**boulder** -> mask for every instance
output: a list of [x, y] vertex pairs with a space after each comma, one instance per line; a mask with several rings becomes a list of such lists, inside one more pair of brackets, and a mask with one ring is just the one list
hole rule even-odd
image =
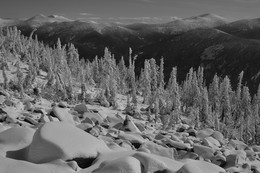
[[99, 168], [94, 171], [96, 173], [132, 173], [141, 173], [141, 164], [139, 160], [133, 157], [129, 156], [127, 157], [120, 158], [113, 160], [109, 161], [105, 161], [100, 164]]
[[162, 161], [154, 157], [153, 156], [153, 155], [147, 153], [141, 152], [134, 154], [133, 157], [139, 160], [143, 166], [144, 168], [144, 172], [154, 172], [161, 171], [167, 169], [168, 169], [167, 165]]
[[87, 123], [81, 123], [77, 125], [78, 129], [79, 127], [80, 129], [85, 131], [89, 131], [93, 128], [93, 124]]
[[214, 131], [212, 135], [211, 136], [217, 140], [222, 144], [224, 139], [224, 137], [222, 133], [218, 131]]
[[118, 137], [121, 139], [126, 140], [132, 143], [133, 144], [139, 145], [139, 146], [145, 142], [147, 141], [140, 135], [140, 134], [128, 132], [119, 131]]
[[98, 139], [78, 128], [74, 126], [67, 123], [59, 122], [51, 122], [45, 124], [38, 128], [34, 135], [33, 140], [30, 146], [28, 156], [28, 161], [35, 163], [44, 163], [49, 162], [53, 160], [59, 159], [66, 160], [71, 160], [74, 158], [97, 158], [98, 153], [110, 151], [104, 142]]
[[56, 160], [49, 163], [41, 164], [36, 164], [19, 160], [11, 159], [0, 156], [0, 163], [1, 173], [9, 173], [7, 172], [14, 173], [59, 173], [76, 173], [78, 165], [74, 163], [72, 166], [72, 162], [67, 162], [60, 160]]
[[0, 105], [3, 105], [4, 101], [5, 103], [6, 97], [2, 95], [0, 95], [0, 96]]
[[174, 141], [168, 138], [164, 138], [160, 140], [163, 141], [161, 142], [168, 146], [175, 147], [173, 148], [184, 150], [188, 149], [188, 145], [184, 144], [186, 143]]
[[147, 142], [143, 143], [139, 149], [145, 149], [149, 150], [149, 152], [153, 154], [162, 156], [167, 157], [171, 159], [174, 159], [176, 154], [176, 150], [175, 150], [172, 148], [167, 148], [160, 145], [154, 143], [150, 141], [145, 141]]
[[12, 127], [14, 128], [10, 128], [0, 133], [0, 149], [2, 152], [3, 156], [19, 160], [26, 160], [27, 155], [28, 151], [28, 146], [31, 144], [35, 130], [30, 129], [32, 128], [18, 127]]
[[199, 130], [196, 135], [197, 137], [202, 139], [208, 137], [209, 137], [213, 134], [214, 130], [209, 128], [204, 129], [200, 130]]
[[59, 102], [58, 105], [58, 107], [63, 108], [67, 108], [68, 106], [67, 102]]
[[202, 138], [203, 145], [210, 147], [214, 149], [217, 149], [221, 146], [218, 140], [217, 140], [212, 137], [207, 137], [203, 139]]
[[90, 112], [89, 109], [88, 109], [86, 104], [84, 103], [83, 103], [76, 105], [74, 108], [74, 110], [81, 114], [84, 114], [86, 112]]
[[238, 150], [243, 150], [247, 147], [248, 147], [244, 142], [237, 140], [232, 139], [228, 142], [228, 146], [229, 145]]
[[133, 119], [129, 116], [127, 115], [122, 127], [121, 126], [120, 130], [134, 132], [140, 133], [140, 131], [137, 127], [133, 121]]
[[[85, 112], [83, 115], [84, 118], [88, 118], [89, 119], [95, 123], [98, 124], [102, 124], [102, 123], [104, 120], [100, 114], [99, 113]], [[84, 123], [84, 120], [83, 121]]]
[[54, 106], [52, 110], [53, 114], [51, 112], [51, 115], [57, 117], [60, 121], [68, 123], [75, 125], [75, 123], [73, 119], [73, 115], [69, 113], [69, 109], [65, 108], [61, 108], [57, 106]]
[[227, 156], [226, 159], [226, 163], [225, 168], [227, 168], [234, 167], [238, 165], [242, 165], [245, 161], [245, 159], [237, 154], [231, 154]]
[[190, 160], [188, 159], [183, 166], [178, 172], [179, 173], [222, 173], [227, 172], [224, 169], [214, 164], [208, 162], [197, 160]]
[[214, 155], [214, 150], [212, 148], [205, 146], [200, 145], [198, 144], [194, 144], [193, 148], [195, 153], [204, 158], [205, 159], [209, 159], [213, 157]]

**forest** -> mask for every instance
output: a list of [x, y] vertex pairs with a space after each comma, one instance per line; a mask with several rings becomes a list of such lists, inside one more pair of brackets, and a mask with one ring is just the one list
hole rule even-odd
[[[200, 129], [209, 127], [222, 132], [227, 139], [237, 139], [243, 141], [248, 144], [260, 144], [260, 124], [259, 120], [260, 98], [260, 87], [258, 87], [257, 93], [250, 92], [250, 88], [243, 82], [244, 71], [237, 75], [237, 86], [233, 89], [228, 75], [223, 78], [216, 74], [212, 80], [206, 82], [204, 78], [204, 70], [202, 66], [197, 69], [191, 68], [187, 74], [185, 81], [177, 81], [178, 72], [178, 67], [173, 67], [168, 81], [164, 77], [164, 59], [162, 58], [158, 64], [154, 58], [147, 57], [141, 70], [140, 75], [136, 75], [135, 64], [135, 60], [139, 57], [132, 53], [132, 49], [129, 47], [129, 57], [122, 58], [118, 63], [109, 50], [105, 48], [103, 57], [97, 57], [92, 61], [86, 60], [80, 57], [78, 52], [73, 44], [63, 44], [58, 38], [57, 43], [53, 48], [38, 41], [36, 34], [31, 33], [30, 37], [24, 37], [16, 27], [0, 28], [0, 69], [2, 70], [3, 82], [0, 87], [6, 90], [17, 90], [21, 98], [25, 93], [29, 94], [37, 89], [41, 97], [54, 101], [65, 101], [75, 104], [80, 102], [84, 102], [90, 104], [98, 103], [103, 106], [117, 108], [118, 104], [117, 95], [127, 95], [127, 106], [128, 114], [135, 117], [138, 113], [137, 108], [138, 104], [147, 104], [147, 116], [148, 120], [160, 124], [163, 130], [170, 129], [179, 123], [189, 124], [196, 129]], [[10, 80], [6, 72], [9, 68], [7, 62], [9, 57], [14, 57], [18, 59], [17, 64], [16, 80]], [[47, 74], [44, 83], [39, 83], [36, 79], [41, 76], [42, 71]], [[25, 72], [20, 63], [24, 63], [28, 65], [28, 71]], [[89, 92], [89, 90], [95, 88], [96, 94], [94, 98]]]

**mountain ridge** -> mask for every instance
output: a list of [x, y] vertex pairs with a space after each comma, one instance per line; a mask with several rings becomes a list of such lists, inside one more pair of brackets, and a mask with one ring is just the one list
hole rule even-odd
[[[227, 75], [231, 77], [232, 81], [235, 81], [239, 73], [244, 70], [247, 84], [255, 91], [260, 80], [257, 69], [258, 61], [257, 57], [260, 57], [260, 53], [258, 49], [260, 37], [260, 19], [253, 19], [241, 20], [230, 22], [224, 18], [214, 14], [209, 13], [188, 18], [180, 19], [175, 19], [170, 22], [159, 24], [151, 24], [137, 23], [128, 25], [124, 25], [116, 23], [97, 23], [77, 21], [48, 22], [38, 26], [35, 33], [41, 41], [52, 46], [56, 44], [58, 37], [63, 44], [73, 43], [78, 50], [81, 58], [93, 60], [95, 56], [102, 57], [105, 47], [108, 47], [118, 61], [123, 56], [127, 62], [129, 47], [131, 47], [134, 54], [139, 55], [136, 61], [137, 67], [137, 73], [139, 73], [143, 64], [145, 59], [155, 58], [157, 62], [161, 57], [165, 57], [165, 75], [167, 79], [173, 66], [178, 66], [180, 80], [184, 79], [188, 69], [192, 67], [205, 66], [207, 75], [207, 81], [211, 82], [215, 72], [222, 76]], [[15, 25], [28, 37], [35, 27], [28, 25]], [[39, 20], [47, 16], [39, 16]], [[250, 64], [250, 68], [246, 67]]]

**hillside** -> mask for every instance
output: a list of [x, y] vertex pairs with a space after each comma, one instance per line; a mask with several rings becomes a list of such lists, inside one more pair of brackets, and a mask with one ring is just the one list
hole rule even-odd
[[252, 19], [250, 20], [248, 19], [236, 21], [219, 27], [219, 29], [231, 34], [235, 35], [236, 36], [249, 39], [255, 39], [260, 40], [260, 18], [256, 18], [258, 19]]
[[[123, 57], [118, 64], [115, 58], [107, 48], [101, 58], [90, 60], [79, 59], [79, 55], [73, 44], [62, 45], [60, 39], [52, 48], [31, 37], [26, 37], [16, 28], [6, 28], [0, 31], [0, 169], [1, 173], [120, 173], [156, 173], [160, 172], [173, 173], [218, 173], [257, 172], [260, 168], [259, 148], [260, 138], [260, 114], [259, 109], [260, 85], [257, 94], [252, 95], [245, 81], [246, 74], [242, 73], [238, 74], [237, 89], [232, 88], [230, 78], [216, 75], [208, 87], [205, 83], [208, 68], [239, 70], [241, 64], [236, 64], [238, 69], [233, 68], [228, 64], [240, 62], [244, 59], [231, 59], [219, 56], [224, 51], [231, 52], [233, 47], [238, 47], [242, 51], [253, 52], [254, 45], [259, 45], [258, 41], [247, 39], [242, 39], [226, 33], [217, 29], [196, 29], [173, 36], [161, 42], [161, 47], [146, 47], [150, 50], [154, 49], [167, 52], [178, 43], [177, 49], [184, 51], [183, 44], [197, 54], [189, 56], [191, 61], [186, 66], [204, 64], [205, 70], [200, 66], [197, 70], [190, 68], [181, 82], [176, 81], [179, 76], [176, 68], [172, 68], [169, 81], [164, 78], [164, 70], [168, 63], [173, 63], [167, 59], [161, 59], [159, 64], [155, 59], [146, 59], [139, 76], [134, 70], [141, 67], [130, 48], [129, 53], [129, 65], [126, 66]], [[217, 62], [221, 67], [207, 67], [213, 64], [209, 61]], [[98, 34], [105, 34], [101, 29]], [[176, 62], [186, 63], [177, 59]], [[124, 29], [120, 31], [130, 32]], [[202, 54], [198, 60], [198, 54]], [[246, 66], [241, 67], [247, 70]]]
[[[158, 63], [161, 57], [165, 57], [165, 78], [169, 78], [172, 67], [178, 66], [179, 81], [184, 80], [188, 71], [191, 67], [197, 68], [203, 66], [206, 72], [206, 79], [207, 83], [211, 82], [215, 73], [221, 76], [228, 75], [232, 80], [233, 87], [236, 87], [237, 76], [241, 71], [245, 71], [245, 81], [251, 89], [252, 92], [256, 92], [260, 80], [258, 66], [259, 48], [258, 50], [260, 34], [259, 28], [260, 24], [259, 19], [245, 20], [236, 21], [228, 23], [227, 19], [214, 14], [203, 14], [203, 15], [186, 18], [175, 18], [172, 22], [157, 24], [138, 23], [125, 25], [116, 23], [105, 23], [76, 21], [72, 21], [59, 16], [48, 16], [38, 15], [16, 25], [25, 35], [29, 36], [33, 30], [38, 39], [51, 46], [55, 45], [59, 37], [63, 44], [69, 43], [73, 43], [78, 50], [80, 56], [86, 59], [93, 60], [95, 56], [102, 57], [105, 47], [108, 47], [118, 62], [123, 56], [128, 64], [128, 52], [130, 46], [134, 54], [138, 55], [136, 63], [137, 74], [139, 74], [145, 59], [155, 58]], [[36, 26], [37, 30], [34, 30]]]

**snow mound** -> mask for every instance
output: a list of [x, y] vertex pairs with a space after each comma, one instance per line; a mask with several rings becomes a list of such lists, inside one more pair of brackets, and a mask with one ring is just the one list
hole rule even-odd
[[104, 142], [98, 139], [78, 128], [71, 125], [67, 123], [57, 122], [51, 122], [45, 124], [38, 129], [35, 134], [31, 145], [29, 151], [28, 156], [28, 160], [35, 163], [44, 163], [49, 162], [53, 160], [59, 159], [66, 160], [72, 160], [75, 158], [97, 158], [98, 153], [105, 152], [109, 151], [109, 149]]
[[196, 173], [194, 172], [199, 173], [216, 173], [227, 172], [224, 169], [214, 164], [207, 162], [203, 161], [193, 160], [188, 159], [186, 163], [184, 165], [179, 171], [181, 173]]
[[33, 137], [35, 131], [33, 129], [21, 127], [12, 127], [14, 128], [10, 128], [0, 133], [0, 149], [1, 153], [0, 155], [19, 160], [26, 160], [27, 155], [28, 151], [28, 146], [31, 144]]
[[68, 163], [67, 163], [61, 160], [57, 160], [53, 162], [44, 164], [36, 164], [24, 161], [15, 160], [7, 158], [1, 157], [0, 155], [0, 172], [3, 173], [55, 173], [75, 173], [75, 172], [71, 166], [69, 161]]
[[139, 160], [133, 157], [123, 157], [125, 158], [121, 158], [110, 161], [106, 161], [102, 163], [98, 169], [93, 172], [98, 173], [141, 173], [141, 164]]
[[73, 119], [73, 115], [69, 113], [69, 109], [63, 108], [59, 108], [58, 106], [54, 106], [52, 112], [53, 110], [53, 113], [60, 121], [70, 123], [74, 125], [75, 123]]

